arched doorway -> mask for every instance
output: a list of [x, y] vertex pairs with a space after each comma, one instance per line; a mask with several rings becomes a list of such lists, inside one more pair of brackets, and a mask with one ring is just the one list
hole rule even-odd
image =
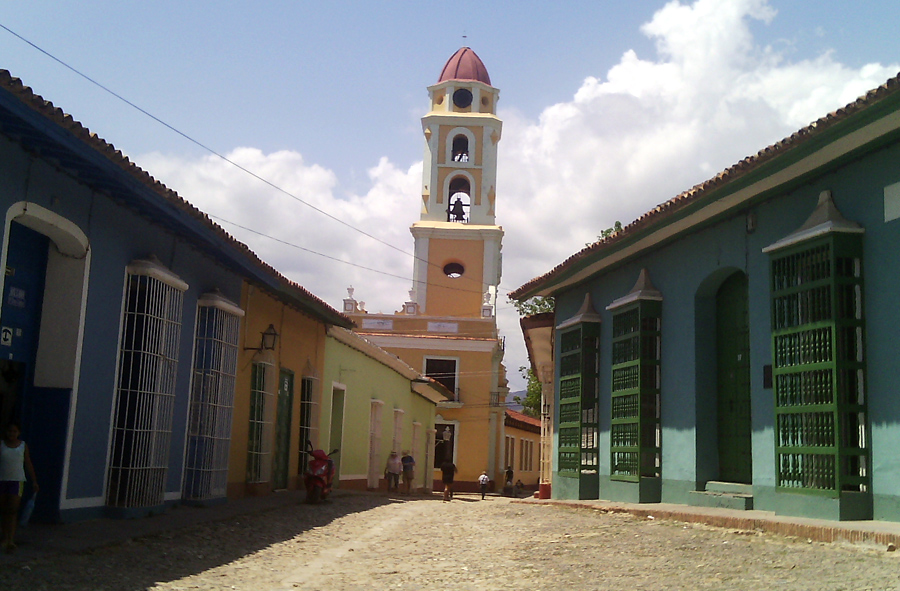
[[0, 420], [18, 420], [39, 473], [41, 488], [33, 519], [43, 521], [55, 521], [59, 519], [60, 501], [64, 497], [67, 466], [66, 451], [69, 438], [70, 411], [76, 399], [78, 369], [80, 364], [86, 282], [89, 254], [87, 237], [73, 223], [38, 205], [22, 202], [13, 205], [7, 212], [1, 260], [5, 272], [1, 278], [0, 323], [3, 336], [0, 346], [0, 356], [3, 360], [0, 370]]
[[751, 406], [750, 383], [748, 287], [747, 275], [742, 272], [735, 272], [726, 279], [716, 292], [716, 324], [717, 410], [718, 480], [750, 484], [752, 480]]

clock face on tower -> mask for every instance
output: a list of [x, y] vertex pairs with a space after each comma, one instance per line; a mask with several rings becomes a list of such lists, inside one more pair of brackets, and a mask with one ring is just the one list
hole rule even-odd
[[471, 91], [465, 88], [461, 88], [456, 90], [453, 94], [453, 99], [454, 105], [460, 108], [466, 108], [470, 106], [473, 100], [473, 96]]

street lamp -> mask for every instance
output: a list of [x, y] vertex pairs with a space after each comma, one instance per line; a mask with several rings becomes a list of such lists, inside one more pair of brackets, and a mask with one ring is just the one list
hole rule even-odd
[[261, 339], [259, 347], [245, 347], [244, 350], [254, 350], [261, 352], [264, 350], [274, 350], [278, 336], [279, 336], [273, 324], [270, 324], [266, 330], [261, 332]]
[[452, 461], [452, 450], [450, 445], [452, 438], [452, 432], [450, 426], [447, 424], [441, 434], [442, 441], [444, 444], [444, 451], [445, 461]]

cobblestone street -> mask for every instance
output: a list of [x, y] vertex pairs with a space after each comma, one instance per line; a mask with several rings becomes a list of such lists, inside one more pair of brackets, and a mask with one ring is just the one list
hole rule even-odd
[[15, 562], [0, 562], [0, 588], [39, 590], [140, 590], [235, 589], [248, 591], [302, 589], [330, 590], [357, 589], [568, 589], [732, 589], [877, 590], [900, 589], [900, 552], [886, 552], [883, 546], [832, 544], [599, 511], [523, 503], [493, 496], [481, 502], [477, 495], [460, 495], [450, 504], [435, 498], [389, 499], [380, 495], [344, 494], [321, 506], [292, 505], [261, 513], [204, 524], [89, 551]]

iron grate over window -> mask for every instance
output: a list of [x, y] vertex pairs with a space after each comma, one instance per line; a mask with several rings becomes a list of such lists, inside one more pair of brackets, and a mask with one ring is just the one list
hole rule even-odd
[[301, 378], [300, 399], [299, 444], [299, 457], [297, 475], [303, 475], [306, 471], [309, 461], [309, 457], [306, 451], [306, 447], [307, 443], [317, 439], [315, 435], [316, 430], [313, 426], [313, 390], [314, 380], [310, 376]]
[[163, 503], [168, 468], [184, 292], [188, 286], [155, 261], [137, 261], [128, 266], [119, 355], [118, 376], [108, 472], [106, 501], [109, 506], [123, 508], [152, 507]]
[[274, 371], [273, 366], [268, 363], [256, 362], [251, 365], [251, 379], [247, 469], [246, 479], [248, 483], [261, 483], [270, 481], [272, 472], [272, 455], [274, 407], [274, 392], [272, 388], [273, 379], [270, 373]]
[[560, 403], [559, 414], [559, 431], [558, 470], [564, 475], [573, 476], [597, 473], [599, 467], [598, 456], [598, 420], [597, 373], [599, 346], [599, 323], [582, 323], [560, 334], [560, 376], [558, 387]]
[[832, 233], [775, 251], [771, 255], [773, 381], [775, 402], [776, 485], [779, 489], [838, 497], [842, 491], [868, 492], [869, 488], [869, 457], [866, 414], [863, 304], [862, 243], [861, 234]]
[[639, 299], [614, 309], [613, 328], [611, 382], [611, 424], [610, 433], [611, 479], [636, 482], [645, 477], [659, 477], [661, 473], [660, 376], [661, 340], [661, 302], [655, 299]]
[[183, 498], [193, 500], [204, 500], [225, 497], [226, 491], [230, 440], [235, 391], [235, 378], [237, 365], [240, 318], [244, 311], [218, 297], [201, 298], [198, 308], [194, 353], [194, 367], [190, 407]]

